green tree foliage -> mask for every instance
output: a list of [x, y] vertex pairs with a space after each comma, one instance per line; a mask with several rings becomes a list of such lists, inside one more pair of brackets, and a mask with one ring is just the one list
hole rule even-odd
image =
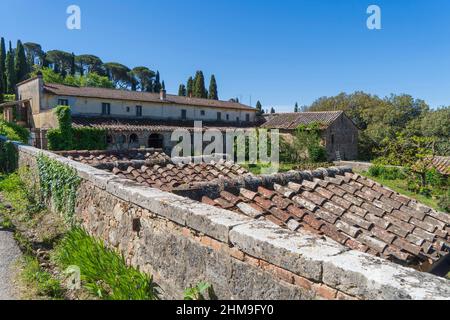
[[35, 70], [31, 74], [32, 77], [36, 76], [38, 72], [41, 72], [43, 77], [44, 82], [49, 83], [55, 83], [75, 86], [84, 87], [114, 88], [114, 84], [107, 77], [99, 75], [93, 72], [87, 74], [83, 76], [79, 75], [72, 76], [70, 75], [65, 77], [53, 71], [53, 69], [44, 67], [44, 68], [35, 67]]
[[72, 67], [73, 63], [73, 58], [72, 54], [64, 51], [58, 50], [54, 50], [47, 52], [46, 57], [53, 69], [56, 73], [60, 73], [64, 78], [68, 73], [69, 75], [71, 72]]
[[129, 88], [131, 85], [130, 69], [127, 67], [119, 63], [111, 62], [112, 63], [108, 63], [104, 64], [105, 69], [108, 77], [114, 83], [115, 87], [118, 87], [124, 89]]
[[270, 111], [271, 114], [275, 114], [276, 112], [274, 108], [272, 107]]
[[162, 85], [160, 81], [160, 74], [158, 70], [156, 73], [154, 84], [153, 87], [153, 92], [156, 93], [160, 93], [161, 89], [162, 89]]
[[75, 61], [77, 70], [81, 75], [88, 74], [92, 72], [96, 73], [103, 76], [105, 75], [105, 69], [103, 68], [103, 64], [102, 60], [98, 57], [94, 55], [84, 54], [86, 55], [80, 55], [76, 56]]
[[5, 41], [3, 37], [2, 37], [0, 41], [0, 94], [2, 94], [7, 93], [6, 86], [6, 52]]
[[14, 70], [16, 74], [16, 81], [19, 82], [25, 80], [27, 76], [28, 71], [27, 62], [25, 54], [25, 50], [20, 40], [17, 42], [17, 46], [15, 52], [14, 66]]
[[208, 99], [217, 100], [219, 99], [218, 94], [217, 83], [214, 75], [211, 76], [211, 77], [209, 89]]
[[257, 114], [260, 115], [264, 114], [264, 109], [263, 111], [262, 105], [260, 101], [257, 101], [256, 106]]
[[42, 67], [44, 63], [45, 53], [42, 49], [41, 45], [40, 45], [36, 43], [28, 42], [23, 44], [25, 51], [27, 59], [27, 63], [30, 71], [34, 65], [37, 65]]
[[151, 92], [152, 90], [153, 82], [156, 75], [156, 73], [148, 68], [147, 67], [139, 66], [141, 67], [137, 67], [132, 70], [132, 75], [134, 78], [137, 84], [137, 88], [141, 91]]
[[196, 75], [194, 79], [193, 96], [193, 97], [198, 98], [202, 98], [206, 99], [207, 97], [207, 93], [205, 85], [205, 81], [204, 76], [202, 71], [197, 71]]
[[180, 96], [186, 96], [187, 92], [186, 91], [186, 86], [183, 84], [182, 83], [179, 87], [178, 94]]
[[12, 50], [9, 50], [6, 56], [6, 62], [5, 60], [6, 68], [6, 93], [7, 93], [11, 94], [15, 92], [15, 86], [17, 82], [17, 79], [15, 70], [14, 65], [15, 65], [14, 60], [14, 55]]
[[296, 103], [294, 108], [294, 112], [296, 113], [300, 112], [299, 108], [298, 103]]
[[190, 77], [187, 82], [187, 96], [189, 97], [193, 97], [194, 83], [194, 81], [192, 77]]
[[361, 158], [367, 160], [372, 159], [378, 156], [377, 151], [381, 149], [388, 142], [396, 138], [397, 133], [403, 131], [410, 121], [421, 117], [421, 115], [429, 111], [429, 107], [423, 100], [415, 99], [409, 95], [392, 95], [388, 97], [382, 98], [362, 92], [356, 92], [352, 94], [341, 93], [337, 96], [320, 98], [311, 105], [308, 111], [333, 111], [342, 110], [348, 115], [359, 129], [361, 129], [359, 150]]

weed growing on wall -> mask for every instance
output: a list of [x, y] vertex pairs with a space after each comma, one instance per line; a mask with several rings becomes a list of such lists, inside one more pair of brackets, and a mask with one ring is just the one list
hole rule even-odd
[[85, 287], [93, 294], [102, 299], [109, 300], [158, 300], [158, 287], [153, 281], [152, 277], [132, 267], [127, 266], [122, 255], [115, 251], [108, 249], [101, 240], [91, 237], [82, 228], [75, 228], [69, 231], [56, 249], [53, 259], [60, 265], [61, 269], [65, 269], [71, 266], [78, 266], [81, 272], [81, 279]]
[[81, 181], [77, 174], [76, 170], [68, 166], [50, 158], [42, 154], [37, 157], [37, 161], [40, 184], [40, 190], [43, 201], [49, 202], [52, 205], [53, 209], [62, 214], [65, 220], [69, 225], [73, 225], [75, 223], [74, 218], [76, 199], [76, 193]]

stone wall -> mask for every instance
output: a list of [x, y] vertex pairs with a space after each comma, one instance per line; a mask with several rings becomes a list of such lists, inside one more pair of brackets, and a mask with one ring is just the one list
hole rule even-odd
[[[76, 209], [77, 218], [92, 235], [102, 238], [109, 246], [119, 249], [124, 255], [127, 262], [152, 275], [163, 290], [163, 298], [181, 298], [185, 288], [203, 280], [211, 283], [218, 298], [223, 299], [450, 299], [450, 286], [447, 280], [406, 268], [366, 254], [350, 250], [331, 240], [282, 229], [266, 221], [257, 221], [232, 212], [208, 206], [180, 196], [144, 187], [89, 166], [71, 161], [51, 153], [45, 152], [48, 156], [75, 168], [82, 180], [78, 193]], [[19, 164], [36, 171], [36, 155], [41, 151], [31, 147], [17, 144], [19, 152]]]

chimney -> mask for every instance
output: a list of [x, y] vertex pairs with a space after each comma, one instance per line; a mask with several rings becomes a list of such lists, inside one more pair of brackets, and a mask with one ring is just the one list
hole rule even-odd
[[166, 91], [165, 89], [161, 89], [160, 94], [160, 100], [165, 101], [166, 99]]

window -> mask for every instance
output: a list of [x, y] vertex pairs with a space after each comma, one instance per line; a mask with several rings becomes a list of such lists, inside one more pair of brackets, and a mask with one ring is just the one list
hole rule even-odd
[[250, 122], [250, 115], [248, 114], [246, 114], [246, 122]]
[[102, 103], [102, 115], [110, 115], [111, 113], [111, 107], [110, 103]]
[[131, 107], [126, 107], [126, 112], [129, 113], [131, 109], [129, 108]]
[[335, 143], [335, 136], [333, 133], [331, 136], [331, 144], [334, 145]]
[[220, 121], [222, 120], [222, 116], [221, 112], [217, 112], [217, 120]]
[[136, 106], [136, 116], [138, 117], [142, 117], [142, 106]]
[[186, 120], [187, 118], [187, 111], [185, 110], [181, 110], [181, 116], [182, 120]]
[[69, 103], [67, 99], [58, 99], [58, 105], [61, 106], [69, 106]]
[[240, 122], [240, 118], [238, 116], [236, 119], [236, 122], [240, 123], [238, 122]]
[[204, 110], [200, 110], [202, 111], [200, 112], [201, 116], [205, 116], [205, 114], [206, 114]]
[[228, 113], [226, 116], [226, 119], [228, 122], [230, 117]]

